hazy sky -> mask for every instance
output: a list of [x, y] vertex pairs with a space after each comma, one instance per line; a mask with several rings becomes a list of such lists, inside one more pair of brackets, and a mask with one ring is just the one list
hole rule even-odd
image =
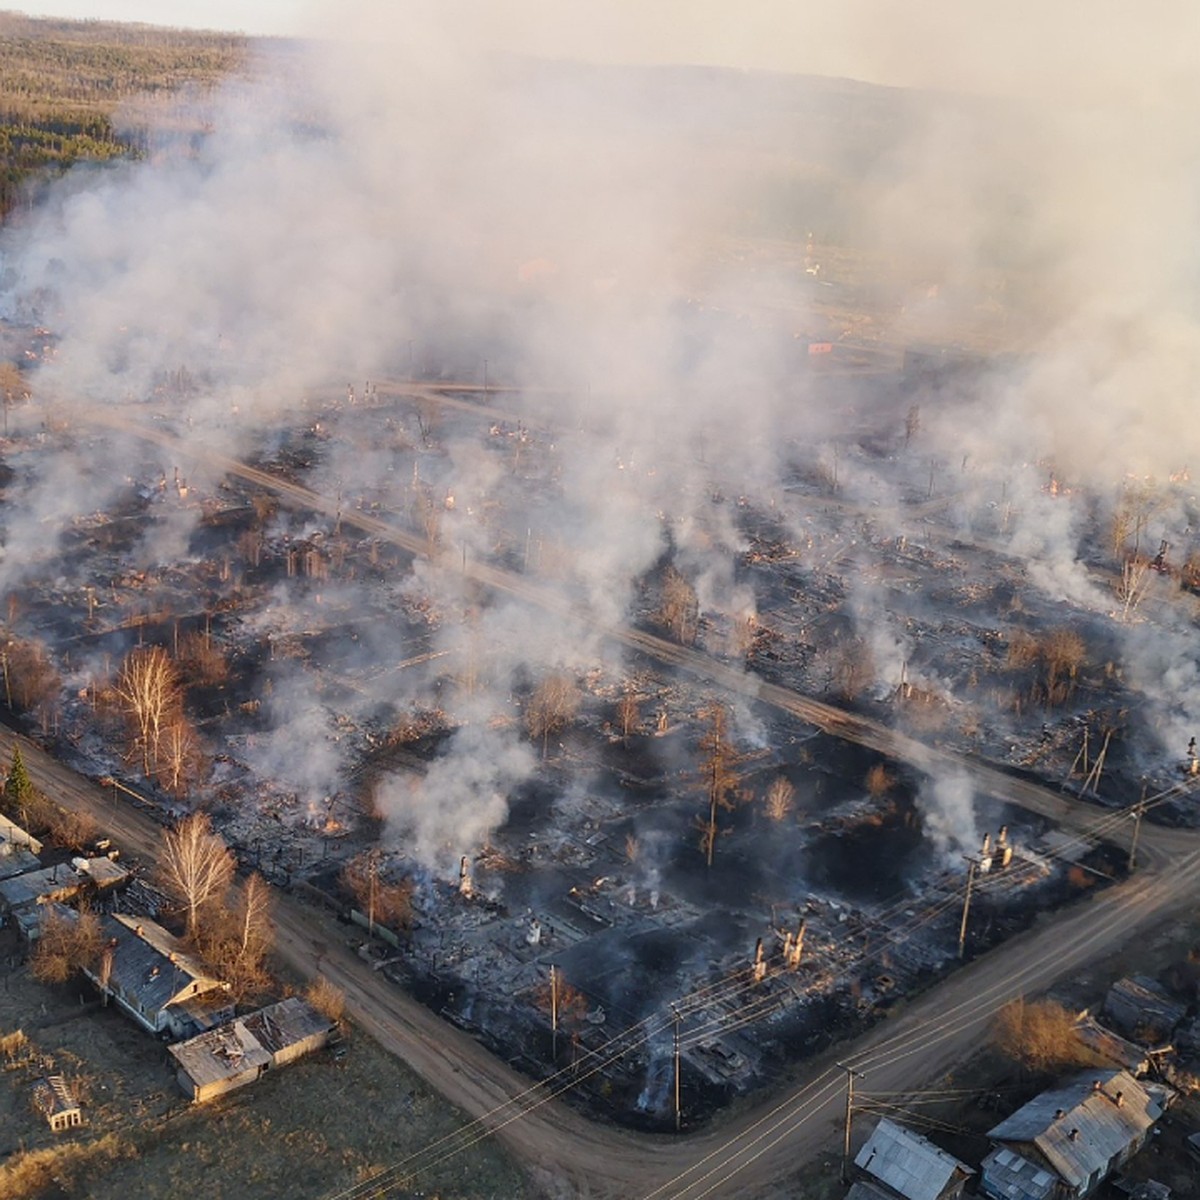
[[[1090, 99], [1111, 100], [1115, 91], [1138, 103], [1169, 98], [1191, 74], [1200, 37], [1200, 6], [1189, 0], [1148, 0], [1134, 7], [1123, 0], [1021, 0], [968, 4], [955, 0], [920, 0], [898, 7], [893, 0], [744, 0], [552, 0], [441, 0], [440, 5], [462, 8], [463, 29], [474, 27], [503, 49], [549, 56], [637, 62], [699, 63], [847, 76], [876, 82], [1057, 96], [1064, 79]], [[283, 34], [344, 33], [348, 26], [369, 27], [375, 19], [398, 23], [427, 11], [432, 0], [359, 0], [351, 7], [328, 0], [29, 0], [21, 7], [32, 13]], [[1144, 61], [1150, 57], [1157, 67], [1151, 75], [1129, 70], [1129, 59]]]

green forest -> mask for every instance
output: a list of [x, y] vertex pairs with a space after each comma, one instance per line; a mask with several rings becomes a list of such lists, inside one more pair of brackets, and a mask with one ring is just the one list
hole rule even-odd
[[172, 97], [184, 88], [209, 89], [233, 72], [247, 68], [250, 42], [239, 35], [189, 31], [108, 22], [37, 19], [0, 11], [0, 222], [7, 218], [24, 197], [32, 197], [40, 184], [79, 161], [104, 161], [147, 153], [150, 130], [168, 117]]

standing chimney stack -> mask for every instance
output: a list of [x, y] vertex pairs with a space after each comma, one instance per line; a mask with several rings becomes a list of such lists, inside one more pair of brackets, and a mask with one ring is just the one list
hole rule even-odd
[[765, 977], [766, 969], [762, 937], [759, 937], [756, 943], [755, 953], [752, 971], [752, 975], [754, 983], [761, 983]]
[[785, 961], [788, 968], [794, 970], [800, 966], [806, 930], [806, 922], [801, 920], [794, 938], [791, 942], [790, 949], [785, 945]]

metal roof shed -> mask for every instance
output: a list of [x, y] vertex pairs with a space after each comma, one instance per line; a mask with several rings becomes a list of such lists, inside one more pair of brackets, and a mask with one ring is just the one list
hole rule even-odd
[[976, 1172], [920, 1135], [883, 1117], [855, 1159], [855, 1166], [893, 1195], [904, 1200], [943, 1200], [960, 1195], [966, 1180]]

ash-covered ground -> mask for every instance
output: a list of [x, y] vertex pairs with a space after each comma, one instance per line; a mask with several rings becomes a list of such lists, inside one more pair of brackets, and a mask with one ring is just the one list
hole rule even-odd
[[[1179, 4], [1168, 46], [1114, 14], [1081, 45], [1055, 4], [1038, 19], [1075, 48], [1068, 60], [1006, 9], [976, 23], [876, 11], [814, 38], [796, 6], [750, 5], [712, 63], [742, 46], [832, 54], [803, 67], [842, 78], [660, 64], [697, 60], [697, 44], [653, 46], [610, 5], [582, 5], [626, 56], [536, 57], [545, 25], [466, 0], [355, 13], [199, 102], [186, 127], [204, 131], [104, 174], [72, 173], [0, 233], [0, 344], [22, 372], [5, 371], [1, 585], [6, 701], [79, 763], [145, 791], [166, 814], [203, 804], [245, 861], [278, 882], [355, 901], [398, 978], [537, 1075], [558, 1066], [621, 1119], [671, 1124], [674, 1038], [679, 1034], [687, 1120], [953, 965], [970, 855], [982, 862], [963, 952], [976, 953], [1037, 911], [1107, 881], [1122, 859], [975, 793], [960, 756], [969, 754], [1115, 809], [1105, 829], [1120, 845], [1144, 788], [1147, 820], [1195, 823], [1200, 664], [1196, 652], [1200, 509], [1187, 469], [1200, 460], [1192, 409], [1200, 363], [1193, 240], [1198, 79], [1186, 57], [1196, 13]], [[151, 661], [164, 672], [152, 703], [135, 676]]]
[[[537, 670], [520, 638], [539, 638], [537, 605], [469, 578], [479, 559], [517, 579], [580, 593], [574, 547], [551, 539], [575, 433], [513, 415], [524, 397], [367, 383], [355, 396], [314, 392], [299, 402], [303, 424], [258, 434], [254, 465], [331, 502], [323, 513], [188, 454], [187, 432], [143, 404], [121, 413], [177, 443], [140, 461], [111, 510], [76, 518], [42, 568], [31, 561], [8, 613], [13, 645], [46, 647], [49, 682], [31, 705], [44, 733], [93, 773], [123, 777], [169, 813], [204, 804], [245, 863], [282, 885], [315, 888], [370, 920], [364, 863], [380, 891], [412, 889], [375, 950], [387, 974], [537, 1077], [561, 1069], [602, 1112], [645, 1126], [672, 1126], [676, 1014], [688, 1123], [932, 982], [955, 963], [968, 860], [988, 836], [991, 871], [979, 876], [964, 951], [974, 955], [1054, 905], [1110, 880], [1122, 861], [1114, 849], [1070, 839], [1029, 813], [974, 794], [966, 775], [903, 764], [646, 655], [633, 655], [578, 622], [585, 663]], [[1115, 662], [1129, 621], [1041, 595], [1001, 543], [1003, 515], [964, 541], [950, 472], [943, 479], [915, 449], [912, 410], [924, 378], [886, 377], [895, 404], [828, 463], [792, 443], [782, 485], [758, 495], [706, 460], [692, 460], [701, 486], [685, 529], [670, 519], [654, 462], [609, 461], [612, 478], [630, 481], [664, 548], [634, 589], [633, 626], [700, 649], [708, 662], [819, 697], [942, 748], [979, 756], [1128, 805], [1138, 748], [1132, 691]], [[193, 755], [177, 765], [165, 744], [147, 780], [118, 689], [122, 662], [148, 645], [163, 645], [178, 664]], [[68, 451], [105, 462], [109, 443], [86, 427], [38, 428], [28, 406], [6, 456], [15, 480]], [[864, 471], [902, 496], [895, 511], [845, 499], [845, 474]], [[546, 677], [570, 686], [558, 719], [533, 724]], [[416, 533], [418, 555], [356, 525], [359, 515]], [[1050, 628], [1072, 633], [1060, 664], [1024, 643]], [[1167, 573], [1153, 572], [1160, 605], [1192, 603]], [[1186, 755], [1160, 761], [1157, 784], [1185, 782]], [[352, 461], [368, 454], [379, 486], [355, 491]], [[1192, 817], [1187, 791], [1148, 814]], [[684, 574], [700, 546], [707, 574]], [[845, 382], [829, 376], [811, 382], [836, 394]], [[684, 602], [671, 608], [671, 574]]]

